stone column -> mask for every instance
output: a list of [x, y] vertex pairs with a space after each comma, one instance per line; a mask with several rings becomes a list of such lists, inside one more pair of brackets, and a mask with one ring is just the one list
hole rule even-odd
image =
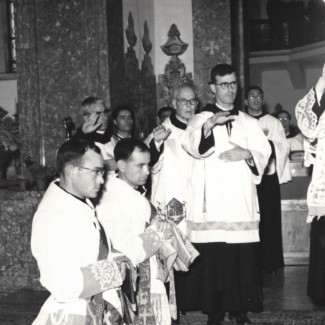
[[83, 1], [73, 0], [69, 1], [61, 0], [17, 0], [17, 65], [20, 130], [22, 154], [29, 154], [34, 161], [53, 166], [56, 150], [65, 139], [65, 131], [63, 127], [62, 119], [70, 115], [77, 125], [81, 122], [81, 117], [78, 111], [81, 101], [88, 96], [95, 96], [102, 97], [107, 105], [110, 99], [109, 90], [108, 55], [106, 9], [106, 0], [87, 0]]
[[242, 0], [221, 0], [217, 1], [213, 0], [192, 0], [193, 24], [194, 54], [194, 82], [198, 88], [200, 98], [203, 104], [214, 102], [214, 97], [210, 90], [208, 83], [210, 79], [210, 71], [213, 66], [220, 63], [227, 63], [232, 64], [238, 69], [238, 77], [240, 82], [244, 82], [244, 70], [243, 47], [243, 19]]

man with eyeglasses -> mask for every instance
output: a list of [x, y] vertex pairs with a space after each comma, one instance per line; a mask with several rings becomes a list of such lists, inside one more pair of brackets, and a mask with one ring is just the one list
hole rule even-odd
[[[90, 200], [96, 197], [103, 183], [104, 164], [100, 149], [91, 142], [83, 140], [68, 140], [59, 149], [57, 153], [57, 167], [60, 178], [50, 184], [35, 214], [32, 226], [31, 247], [33, 255], [37, 261], [40, 272], [40, 282], [51, 294], [44, 304], [33, 325], [67, 324], [76, 325], [90, 323], [95, 325], [110, 324], [124, 324], [122, 314], [122, 307], [116, 289], [121, 286], [126, 274], [126, 268], [131, 267], [131, 263], [124, 255], [112, 253], [110, 243], [96, 216], [96, 212]], [[116, 321], [110, 321], [114, 315]]]
[[[155, 206], [164, 209], [169, 202], [173, 199], [177, 200], [182, 204], [186, 205], [187, 199], [186, 195], [187, 181], [187, 171], [192, 157], [182, 148], [181, 142], [181, 138], [185, 132], [189, 120], [194, 116], [198, 102], [194, 86], [185, 84], [177, 87], [174, 91], [172, 104], [175, 109], [167, 119], [161, 125], [157, 126], [145, 141], [148, 145], [150, 149], [151, 157], [150, 165], [152, 166], [151, 173], [152, 183], [151, 200]], [[185, 220], [180, 220], [179, 226], [185, 234]]]
[[260, 222], [259, 226], [260, 230], [261, 252], [261, 266], [263, 270], [269, 273], [276, 273], [277, 269], [284, 267], [283, 249], [282, 242], [281, 211], [281, 203], [280, 184], [285, 183], [291, 180], [289, 160], [289, 144], [286, 140], [285, 134], [282, 125], [279, 120], [267, 113], [264, 109], [264, 91], [258, 86], [251, 86], [246, 90], [245, 97], [245, 102], [248, 114], [257, 120], [260, 127], [271, 145], [272, 151], [268, 164], [264, 172], [261, 183], [257, 185], [260, 213]]
[[256, 120], [234, 107], [238, 87], [235, 68], [227, 64], [218, 64], [211, 71], [210, 89], [215, 96], [215, 105], [208, 105], [203, 112], [196, 115], [189, 121], [183, 141], [184, 148], [194, 157], [188, 181], [189, 196], [191, 201], [187, 214], [187, 235], [201, 255], [190, 271], [189, 286], [196, 297], [201, 310], [208, 315], [208, 325], [221, 325], [226, 311], [231, 317], [235, 317], [238, 324], [250, 323], [246, 312], [261, 312], [263, 308], [259, 259], [259, 218], [256, 186], [260, 181], [271, 153], [271, 148]]
[[[194, 115], [197, 108], [198, 102], [194, 86], [189, 84], [184, 84], [175, 88], [173, 92], [173, 99], [172, 103], [174, 110], [168, 118], [160, 125], [154, 129], [151, 135], [147, 138], [146, 142], [150, 148], [151, 156], [151, 178], [152, 182], [151, 191], [151, 199], [156, 208], [166, 211], [168, 219], [174, 221], [182, 232], [186, 235], [186, 212], [188, 204], [187, 191], [188, 173], [192, 158], [182, 147], [181, 139], [185, 132], [188, 122]], [[186, 294], [187, 289], [183, 279], [187, 277], [185, 272], [175, 272], [176, 290], [178, 309], [182, 311], [189, 309], [188, 306], [193, 298]], [[175, 209], [169, 208], [173, 205]]]
[[101, 150], [105, 162], [110, 157], [107, 157], [106, 150], [104, 150], [104, 145], [110, 141], [112, 134], [112, 130], [108, 126], [109, 110], [105, 108], [103, 101], [97, 97], [91, 96], [84, 99], [81, 104], [81, 112], [84, 121], [83, 125], [79, 127], [73, 137], [73, 139], [84, 139], [89, 141], [93, 141]]
[[287, 111], [283, 109], [279, 110], [274, 115], [281, 123], [284, 129], [285, 135], [290, 147], [290, 152], [295, 151], [303, 151], [304, 149], [303, 142], [304, 144], [304, 137], [297, 126], [293, 126], [291, 123], [291, 114]]

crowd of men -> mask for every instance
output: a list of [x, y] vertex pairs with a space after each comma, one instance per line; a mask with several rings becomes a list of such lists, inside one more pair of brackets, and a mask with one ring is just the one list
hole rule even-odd
[[[181, 313], [197, 309], [207, 314], [207, 325], [221, 325], [226, 314], [238, 324], [249, 324], [248, 312], [260, 313], [263, 309], [262, 271], [273, 273], [284, 266], [281, 231], [280, 184], [291, 180], [288, 159], [290, 147], [280, 120], [263, 111], [264, 91], [256, 85], [247, 89], [245, 99], [246, 109], [234, 105], [238, 88], [236, 70], [229, 64], [218, 64], [210, 72], [210, 87], [216, 103], [205, 106], [201, 112], [197, 112], [198, 100], [195, 88], [191, 83], [177, 86], [173, 94], [172, 107], [165, 107], [159, 111], [160, 123], [143, 143], [133, 135], [134, 111], [127, 105], [118, 106], [112, 113], [114, 132], [108, 126], [108, 112], [99, 98], [90, 97], [83, 101], [81, 107], [84, 122], [72, 139], [65, 142], [57, 152], [57, 166], [59, 179], [51, 183], [40, 204], [33, 221], [31, 246], [40, 270], [42, 285], [51, 293], [33, 325], [104, 324], [169, 325], [178, 321]], [[315, 90], [320, 99], [325, 87], [325, 81]], [[316, 279], [311, 276], [309, 292], [313, 295]], [[322, 102], [316, 102], [315, 112], [320, 118]], [[315, 205], [315, 216], [321, 208]], [[322, 217], [312, 223], [321, 223]]]

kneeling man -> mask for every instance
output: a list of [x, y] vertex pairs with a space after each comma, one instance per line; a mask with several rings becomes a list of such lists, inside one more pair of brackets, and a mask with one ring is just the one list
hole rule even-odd
[[92, 143], [84, 140], [71, 140], [64, 143], [57, 152], [57, 168], [60, 175], [60, 179], [51, 183], [43, 198], [33, 219], [31, 244], [32, 252], [37, 261], [40, 272], [40, 280], [43, 286], [51, 293], [33, 324], [38, 325], [52, 325], [56, 324], [65, 325], [71, 325], [90, 324], [95, 325], [110, 324], [119, 325], [124, 323], [121, 315], [114, 320], [110, 317], [114, 314], [111, 301], [107, 297], [112, 297], [111, 293], [116, 291], [111, 289], [120, 287], [125, 276], [125, 261], [119, 256], [117, 261], [111, 257], [110, 246], [103, 230], [96, 216], [95, 209], [89, 199], [96, 197], [103, 182], [104, 162], [99, 148]]
[[165, 287], [163, 281], [157, 278], [158, 265], [155, 254], [165, 241], [172, 236], [170, 224], [156, 218], [156, 211], [144, 195], [145, 191], [143, 187], [149, 175], [149, 167], [150, 157], [149, 148], [141, 141], [131, 138], [119, 140], [114, 150], [114, 154], [118, 170], [118, 177], [110, 179], [106, 184], [106, 188], [97, 209], [99, 219], [112, 240], [114, 247], [130, 258], [134, 265], [139, 265], [139, 285], [137, 294], [138, 312], [134, 324], [146, 324], [167, 325], [171, 324], [171, 315]]

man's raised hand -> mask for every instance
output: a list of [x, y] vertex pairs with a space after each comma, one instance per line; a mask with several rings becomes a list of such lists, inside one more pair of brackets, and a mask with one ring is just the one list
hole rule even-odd
[[170, 129], [166, 129], [163, 125], [158, 125], [153, 131], [153, 137], [156, 142], [158, 142], [163, 141], [167, 139], [171, 132], [171, 130]]
[[229, 115], [229, 112], [225, 111], [223, 112], [218, 112], [216, 113], [205, 122], [204, 127], [204, 135], [207, 136], [211, 130], [215, 125], [222, 125], [226, 123], [227, 121], [231, 121], [235, 120], [235, 116], [231, 115]]
[[102, 118], [97, 116], [99, 115], [98, 114], [94, 112], [93, 114], [92, 112], [82, 126], [82, 130], [84, 134], [91, 133], [95, 131], [101, 126], [102, 122]]

